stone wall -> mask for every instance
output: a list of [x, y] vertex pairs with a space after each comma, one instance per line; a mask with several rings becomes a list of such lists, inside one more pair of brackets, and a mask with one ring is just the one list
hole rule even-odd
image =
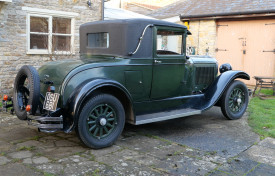
[[208, 55], [215, 58], [216, 54], [215, 50], [216, 46], [216, 24], [215, 20], [198, 20], [196, 21], [190, 21], [189, 24], [189, 30], [192, 34], [187, 37], [187, 48], [189, 47], [195, 48], [195, 54], [198, 55]]
[[[67, 56], [70, 57], [78, 58], [79, 48], [79, 26], [84, 23], [88, 22], [101, 20], [101, 0], [91, 0], [93, 5], [89, 8], [87, 4], [87, 0], [17, 0], [12, 0], [12, 2], [0, 2], [0, 72], [0, 99], [4, 93], [8, 93], [12, 90], [13, 86], [13, 82], [17, 72], [22, 65], [32, 65], [38, 69], [42, 64], [51, 60], [49, 55], [30, 55], [26, 54], [26, 36], [26, 18], [27, 12], [21, 9], [23, 7], [27, 7], [61, 11], [78, 13], [79, 14], [75, 19], [75, 39], [74, 41], [75, 55]], [[63, 59], [64, 57], [58, 56], [53, 59]]]

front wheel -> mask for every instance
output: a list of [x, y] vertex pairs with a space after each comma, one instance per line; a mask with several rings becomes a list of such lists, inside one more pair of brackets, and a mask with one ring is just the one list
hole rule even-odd
[[77, 127], [78, 135], [82, 142], [89, 147], [97, 149], [107, 147], [112, 145], [117, 139], [120, 135], [124, 127], [125, 121], [125, 114], [123, 106], [119, 100], [115, 97], [111, 95], [107, 94], [99, 94], [86, 102], [80, 114]]
[[221, 109], [224, 116], [228, 119], [233, 120], [241, 118], [245, 112], [247, 108], [248, 104], [248, 98], [249, 100], [248, 94], [248, 90], [246, 86], [243, 82], [239, 81], [234, 81], [226, 90], [221, 98]]

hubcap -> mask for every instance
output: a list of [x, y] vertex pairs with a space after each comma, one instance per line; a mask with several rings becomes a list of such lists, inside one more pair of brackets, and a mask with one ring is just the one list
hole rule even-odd
[[237, 100], [238, 105], [240, 105], [242, 101], [239, 97]]
[[106, 121], [107, 122], [105, 118], [101, 118], [103, 119], [100, 119], [100, 125], [102, 126], [106, 125]]
[[230, 94], [229, 99], [229, 106], [230, 110], [234, 113], [236, 113], [240, 112], [244, 104], [245, 100], [245, 94], [243, 90], [239, 88], [234, 88]]
[[86, 121], [87, 126], [87, 130], [90, 135], [95, 138], [100, 139], [104, 138], [110, 135], [117, 125], [117, 118], [116, 113], [112, 107], [110, 105], [106, 104], [101, 104], [92, 109]]

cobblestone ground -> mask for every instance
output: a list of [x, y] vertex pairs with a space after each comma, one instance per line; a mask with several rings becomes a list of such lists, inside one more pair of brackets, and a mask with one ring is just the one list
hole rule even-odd
[[86, 147], [80, 142], [75, 133], [67, 134], [61, 132], [50, 134], [40, 133], [35, 127], [29, 126], [23, 121], [19, 120], [14, 116], [0, 112], [0, 176], [11, 175], [93, 175], [186, 175], [219, 175], [223, 176], [234, 175], [254, 175], [275, 176], [275, 140], [271, 138], [267, 138], [262, 141], [258, 141], [251, 145], [235, 156], [228, 156], [222, 155], [215, 151], [207, 151], [201, 150], [177, 143], [152, 134], [142, 127], [135, 127], [127, 125], [122, 135], [116, 143], [111, 147], [98, 150], [93, 150]]

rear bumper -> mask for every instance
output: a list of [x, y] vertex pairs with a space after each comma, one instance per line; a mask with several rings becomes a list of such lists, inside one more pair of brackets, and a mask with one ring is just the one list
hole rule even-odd
[[50, 133], [58, 131], [63, 131], [64, 128], [63, 123], [63, 116], [58, 117], [42, 116], [33, 116], [29, 115], [27, 119], [29, 125], [35, 126], [37, 127], [39, 131], [44, 132]]

